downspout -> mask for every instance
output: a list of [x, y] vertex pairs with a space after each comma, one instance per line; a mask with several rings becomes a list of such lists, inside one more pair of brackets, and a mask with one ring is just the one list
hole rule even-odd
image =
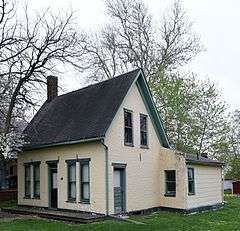
[[101, 140], [101, 144], [104, 146], [105, 150], [105, 182], [106, 198], [106, 214], [108, 217], [109, 213], [109, 169], [108, 165], [109, 166], [108, 162], [109, 162], [108, 150], [108, 146], [104, 143], [104, 140]]

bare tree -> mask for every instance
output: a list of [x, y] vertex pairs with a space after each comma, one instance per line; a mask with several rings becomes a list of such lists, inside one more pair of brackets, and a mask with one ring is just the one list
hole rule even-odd
[[[54, 15], [48, 10], [41, 14], [39, 14], [34, 18], [29, 19], [28, 9], [25, 7], [25, 18], [19, 23], [16, 22], [14, 12], [10, 17], [10, 14], [15, 11], [13, 7], [8, 13], [4, 10], [6, 6], [5, 0], [2, 1], [3, 17], [3, 25], [1, 29], [0, 60], [0, 74], [5, 84], [5, 89], [8, 89], [6, 83], [10, 82], [11, 90], [9, 101], [5, 100], [8, 104], [6, 110], [4, 118], [4, 127], [3, 131], [6, 135], [10, 130], [13, 124], [12, 119], [14, 115], [14, 111], [19, 107], [34, 106], [36, 103], [32, 97], [33, 90], [38, 90], [40, 85], [45, 83], [46, 76], [52, 73], [55, 74], [58, 72], [58, 63], [69, 63], [75, 65], [75, 60], [80, 56], [76, 49], [78, 42], [78, 37], [72, 19], [72, 13], [67, 13], [64, 15]], [[3, 96], [10, 90], [3, 90]], [[7, 33], [10, 35], [6, 37]]]
[[159, 28], [155, 27], [152, 21], [152, 17], [142, 0], [110, 0], [106, 2], [109, 21], [100, 32], [94, 35], [86, 35], [81, 47], [85, 57], [80, 64], [82, 70], [89, 72], [89, 77], [96, 81], [106, 78], [111, 78], [122, 72], [126, 71], [133, 68], [142, 68], [149, 80], [153, 78], [160, 69], [171, 70], [190, 61], [201, 49], [198, 37], [191, 31], [192, 24], [187, 22], [187, 18], [183, 9], [177, 0], [171, 10], [164, 18]]
[[164, 16], [163, 23], [160, 27], [160, 31], [161, 39], [158, 43], [158, 47], [161, 59], [158, 65], [165, 69], [173, 69], [179, 66], [187, 63], [199, 53], [202, 49], [200, 43], [199, 38], [196, 34], [192, 33], [192, 22], [189, 22], [185, 11], [182, 7], [179, 1], [177, 0], [172, 7], [171, 11]]

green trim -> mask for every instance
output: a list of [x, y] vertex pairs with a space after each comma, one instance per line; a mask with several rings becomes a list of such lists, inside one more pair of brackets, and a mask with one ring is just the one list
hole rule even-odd
[[[123, 211], [121, 212], [126, 212], [126, 204], [127, 198], [126, 200], [127, 195], [127, 191], [126, 176], [126, 168], [127, 164], [117, 163], [112, 163], [113, 167], [113, 173], [114, 171], [115, 170], [120, 169], [121, 171], [121, 187], [123, 191], [123, 200], [122, 207]], [[115, 208], [114, 209], [115, 211]]]
[[74, 164], [76, 164], [77, 160], [78, 159], [68, 159], [64, 161], [69, 165]]
[[[173, 169], [174, 170], [164, 170], [165, 180], [165, 192], [164, 196], [167, 197], [176, 197], [177, 190], [176, 192], [177, 183], [176, 180], [177, 182], [177, 171]], [[167, 173], [169, 172], [174, 172], [175, 177], [175, 191], [172, 191], [168, 192], [167, 189]], [[173, 182], [174, 182], [174, 181], [170, 181]]]
[[[25, 163], [24, 166], [24, 198], [26, 198], [31, 199], [31, 195], [32, 181], [31, 182], [32, 177], [31, 164], [27, 163]], [[26, 177], [27, 167], [29, 170], [29, 177], [30, 179], [28, 180], [29, 184], [28, 187], [29, 185], [29, 194], [27, 194], [26, 187], [27, 179], [26, 181]]]
[[57, 169], [57, 175], [58, 173], [58, 160], [54, 160], [50, 161], [46, 161], [46, 162], [48, 165], [48, 208], [51, 208], [51, 170], [53, 169]]
[[49, 144], [36, 145], [30, 146], [25, 146], [23, 149], [23, 151], [31, 151], [31, 150], [47, 148], [52, 147], [65, 145], [76, 144], [82, 143], [89, 142], [99, 141], [103, 139], [105, 137], [96, 137], [94, 138], [84, 139], [73, 141], [67, 141], [55, 143]]
[[187, 174], [188, 186], [188, 195], [190, 196], [195, 195], [195, 172], [194, 168], [190, 167], [187, 168], [187, 173], [188, 175], [188, 170], [191, 170], [193, 175], [193, 192], [189, 192], [189, 179]]
[[[41, 178], [40, 174], [41, 174], [40, 166], [41, 162], [35, 162], [33, 165], [33, 198], [36, 199], [40, 199], [41, 189], [41, 185], [40, 187], [41, 183]], [[39, 195], [36, 195], [36, 181], [35, 177], [36, 179], [35, 169], [38, 165], [39, 171]]]
[[80, 162], [80, 164], [85, 163], [87, 163], [91, 161], [91, 158], [81, 158], [76, 161]]
[[[82, 159], [78, 162], [80, 162], [80, 203], [86, 203], [90, 204], [90, 166], [89, 161], [90, 163], [90, 158], [86, 159]], [[83, 180], [83, 170], [82, 166], [85, 166], [83, 165], [88, 165], [88, 177], [89, 193], [89, 199], [87, 199], [83, 198], [83, 186], [84, 182], [82, 182]]]
[[217, 162], [204, 162], [200, 160], [186, 160], [186, 164], [199, 165], [210, 166], [221, 167], [225, 166], [225, 163]]
[[75, 198], [71, 198], [70, 195], [70, 191], [69, 176], [70, 168], [71, 166], [75, 166], [75, 194], [76, 194], [77, 190], [76, 174], [77, 168], [76, 163], [76, 159], [72, 160], [66, 160], [67, 166], [67, 201], [71, 201], [72, 202], [76, 201], [76, 195], [75, 196]]
[[116, 168], [126, 168], [127, 164], [125, 163], [112, 163], [112, 166]]
[[[133, 111], [125, 108], [123, 110], [123, 117], [124, 133], [124, 138], [123, 136], [124, 140], [124, 144], [125, 146], [134, 147], [134, 133], [133, 118]], [[129, 113], [131, 116], [132, 128], [131, 126], [132, 131], [131, 129], [132, 133], [132, 142], [130, 143], [131, 142], [126, 142], [125, 139], [125, 126], [126, 128], [125, 123], [125, 113]]]
[[106, 195], [105, 193], [106, 203], [106, 214], [108, 217], [109, 213], [109, 165], [108, 167], [109, 163], [109, 158], [108, 147], [109, 146], [105, 145], [104, 140], [101, 140], [101, 144], [104, 146], [105, 152], [105, 187]]
[[41, 161], [33, 161], [29, 162], [25, 162], [24, 165], [36, 165], [41, 164]]
[[51, 167], [48, 163], [48, 208], [51, 208]]
[[[141, 113], [139, 115], [139, 123], [140, 127], [139, 125], [140, 135], [139, 133], [140, 137], [140, 148], [143, 148], [148, 149], [149, 147], [149, 136], [148, 132], [149, 134], [148, 127], [149, 127], [148, 122], [149, 124], [148, 119], [148, 115]], [[147, 133], [146, 134], [147, 143], [146, 145], [142, 145], [141, 142], [142, 142], [141, 137], [141, 131], [142, 133], [141, 126], [141, 117], [145, 117], [146, 119], [146, 131], [142, 131]]]
[[171, 148], [169, 141], [164, 129], [163, 123], [159, 114], [157, 110], [151, 94], [151, 92], [148, 85], [146, 80], [142, 71], [141, 70], [136, 80], [136, 83], [139, 91], [143, 99], [145, 105], [147, 109], [152, 121], [156, 132], [158, 136], [159, 140], [163, 147], [167, 148]]
[[58, 164], [59, 160], [51, 160], [44, 162], [49, 165], [56, 164]]

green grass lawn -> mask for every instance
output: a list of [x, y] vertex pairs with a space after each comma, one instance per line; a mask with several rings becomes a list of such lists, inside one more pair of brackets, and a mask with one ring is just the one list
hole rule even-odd
[[5, 207], [12, 207], [17, 205], [17, 201], [13, 200], [9, 200], [11, 201], [0, 201], [0, 208]]
[[132, 224], [124, 222], [119, 222], [111, 220], [103, 222], [85, 225], [68, 224], [61, 222], [34, 219], [28, 220], [17, 220], [10, 223], [0, 222], [0, 230], [3, 231], [51, 231], [89, 231], [96, 230], [113, 231], [117, 230], [132, 231], [136, 230], [141, 231], [146, 230], [155, 231], [153, 230], [174, 231], [195, 231], [193, 230], [200, 231], [202, 230], [207, 231], [228, 231], [240, 230], [240, 198], [229, 196], [225, 198], [228, 202], [224, 208], [217, 211], [213, 211], [190, 215], [185, 215], [176, 213], [162, 212], [146, 216], [137, 216], [131, 217], [131, 219], [145, 223], [144, 225], [140, 224]]

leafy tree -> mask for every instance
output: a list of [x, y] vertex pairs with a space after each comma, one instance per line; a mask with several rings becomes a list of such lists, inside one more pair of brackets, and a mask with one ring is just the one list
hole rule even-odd
[[198, 81], [194, 75], [186, 76], [182, 77], [178, 74], [165, 74], [161, 71], [159, 75], [151, 85], [158, 110], [163, 118], [166, 130], [171, 142], [176, 149], [189, 153], [195, 153], [200, 155], [204, 153], [210, 154], [213, 156], [218, 157], [223, 150], [223, 148], [228, 132], [228, 125], [226, 115], [226, 106], [224, 102], [222, 102], [219, 93], [214, 84], [213, 84], [207, 80], [203, 81]]
[[229, 149], [227, 153], [223, 154], [221, 157], [227, 164], [226, 175], [228, 177], [239, 180], [240, 178], [240, 111], [236, 109], [232, 114], [230, 118], [230, 124], [231, 126], [228, 138], [229, 145]]

